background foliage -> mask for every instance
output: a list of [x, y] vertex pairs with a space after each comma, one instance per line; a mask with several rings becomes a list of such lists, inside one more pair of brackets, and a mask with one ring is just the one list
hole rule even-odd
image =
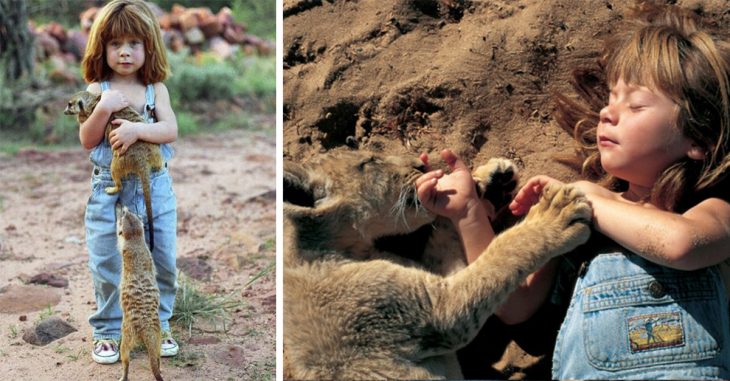
[[[273, 40], [276, 32], [275, 23], [276, 0], [155, 0], [154, 2], [164, 10], [169, 11], [175, 3], [187, 7], [197, 7], [204, 6], [209, 8], [215, 13], [224, 6], [231, 8], [235, 19], [246, 24], [249, 32], [257, 36]], [[27, 0], [27, 4], [30, 18], [40, 24], [56, 21], [67, 27], [74, 27], [78, 25], [78, 17], [81, 10], [94, 6], [101, 6], [109, 1], [101, 0]]]

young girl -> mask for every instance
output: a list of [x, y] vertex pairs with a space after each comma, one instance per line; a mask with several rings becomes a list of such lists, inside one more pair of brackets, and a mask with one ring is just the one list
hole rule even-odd
[[[642, 4], [637, 8], [643, 20], [622, 30], [607, 47], [604, 57], [610, 93], [608, 104], [597, 114], [598, 124], [584, 123], [592, 119], [587, 107], [584, 118], [565, 117], [561, 120], [582, 120], [574, 126], [586, 157], [583, 167], [602, 177], [608, 189], [587, 181], [576, 182], [592, 203], [594, 235], [604, 235], [610, 243], [600, 247], [587, 245], [577, 250], [594, 250], [579, 272], [567, 313], [559, 333], [553, 357], [553, 379], [677, 378], [730, 378], [730, 306], [723, 273], [730, 257], [730, 191], [727, 173], [730, 166], [730, 48], [700, 28], [692, 13], [676, 7]], [[417, 183], [419, 196], [428, 208], [456, 219], [458, 226], [489, 226], [485, 218], [471, 218], [480, 207], [467, 191], [468, 178], [456, 179], [455, 173], [447, 176], [440, 172], [427, 173]], [[548, 295], [557, 266], [555, 260], [534, 275], [496, 313], [507, 323], [518, 323], [530, 317]], [[543, 175], [532, 178], [523, 186], [509, 207], [515, 215], [523, 215], [537, 202], [545, 185], [558, 181]], [[473, 230], [460, 230], [468, 258], [477, 255], [491, 239], [491, 229], [477, 246], [467, 244], [475, 239]], [[558, 112], [577, 114], [565, 107], [578, 103], [564, 102]]]
[[[90, 267], [95, 291], [97, 311], [88, 319], [93, 328], [94, 346], [92, 357], [98, 363], [113, 363], [117, 361], [122, 315], [119, 299], [119, 285], [121, 274], [121, 257], [117, 249], [115, 218], [115, 203], [120, 202], [139, 215], [146, 215], [140, 181], [133, 176], [125, 180], [121, 193], [109, 195], [103, 189], [113, 185], [110, 169], [113, 148], [123, 154], [129, 146], [139, 140], [160, 144], [165, 163], [164, 168], [151, 174], [151, 196], [153, 209], [155, 245], [152, 254], [156, 268], [160, 298], [159, 315], [163, 333], [162, 356], [175, 356], [179, 349], [170, 333], [169, 320], [172, 314], [176, 291], [176, 199], [166, 164], [173, 156], [172, 148], [167, 144], [175, 141], [177, 136], [177, 122], [171, 106], [167, 88], [162, 82], [170, 72], [157, 20], [148, 7], [141, 0], [114, 0], [107, 4], [99, 13], [92, 27], [82, 64], [85, 79], [89, 84], [86, 90], [102, 96], [90, 117], [80, 126], [79, 136], [82, 146], [91, 150], [90, 159], [94, 165], [92, 177], [92, 193], [88, 201], [85, 217], [86, 235]], [[142, 114], [148, 123], [133, 123], [119, 118], [110, 122], [119, 125], [105, 140], [104, 134], [110, 115], [128, 105]]]

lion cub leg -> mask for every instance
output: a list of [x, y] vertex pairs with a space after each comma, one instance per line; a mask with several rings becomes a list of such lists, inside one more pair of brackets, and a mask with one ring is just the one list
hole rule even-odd
[[490, 203], [485, 203], [491, 221], [494, 219], [498, 211], [508, 204], [513, 197], [518, 181], [518, 171], [516, 165], [510, 160], [503, 158], [492, 158], [487, 163], [476, 168], [472, 173], [478, 196]]
[[434, 326], [441, 327], [441, 345], [445, 348], [457, 348], [468, 343], [477, 333], [487, 318], [529, 274], [540, 268], [552, 258], [565, 253], [586, 242], [590, 235], [590, 224], [592, 217], [592, 207], [581, 191], [572, 185], [552, 184], [545, 188], [539, 202], [532, 207], [523, 221], [497, 235], [483, 253], [471, 264], [464, 269], [446, 278], [433, 278], [427, 285], [427, 295], [433, 306]]

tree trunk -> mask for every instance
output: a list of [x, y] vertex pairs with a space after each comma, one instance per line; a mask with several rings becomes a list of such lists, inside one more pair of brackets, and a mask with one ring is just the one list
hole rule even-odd
[[9, 128], [13, 129], [26, 128], [32, 124], [35, 118], [34, 111], [36, 106], [27, 103], [23, 94], [26, 93], [32, 82], [34, 60], [33, 39], [28, 27], [28, 14], [25, 0], [0, 0], [0, 128]]
[[12, 84], [16, 82], [32, 72], [33, 66], [33, 40], [28, 27], [28, 15], [25, 0], [0, 0], [0, 61], [5, 69], [5, 77], [6, 83]]

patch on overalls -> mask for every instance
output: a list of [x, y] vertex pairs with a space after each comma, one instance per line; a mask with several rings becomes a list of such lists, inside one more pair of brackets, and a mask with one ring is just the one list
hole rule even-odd
[[628, 325], [629, 341], [632, 353], [640, 352], [654, 349], [670, 347], [681, 346], [685, 344], [684, 331], [681, 316], [679, 312], [669, 312], [667, 313], [661, 313], [635, 316], [628, 319]]

